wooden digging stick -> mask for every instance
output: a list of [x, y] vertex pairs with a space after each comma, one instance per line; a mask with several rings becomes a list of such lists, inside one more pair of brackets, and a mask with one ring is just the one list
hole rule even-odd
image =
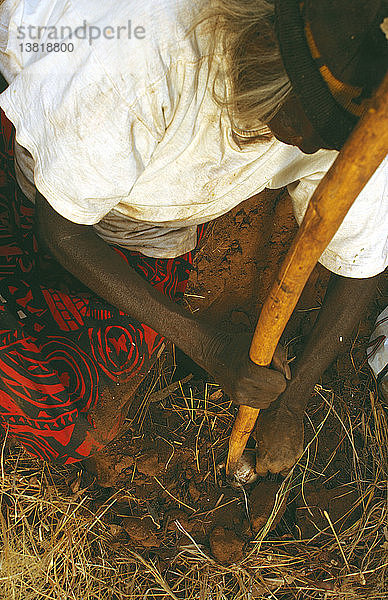
[[[357, 125], [332, 166], [316, 190], [311, 199], [303, 221], [261, 311], [250, 349], [250, 357], [253, 362], [262, 366], [270, 365], [275, 349], [308, 279], [319, 258], [340, 226], [352, 204], [384, 158], [388, 151], [388, 72], [370, 104], [369, 109]], [[228, 476], [232, 477], [258, 417], [259, 410], [244, 406], [240, 406], [231, 435], [226, 470]]]

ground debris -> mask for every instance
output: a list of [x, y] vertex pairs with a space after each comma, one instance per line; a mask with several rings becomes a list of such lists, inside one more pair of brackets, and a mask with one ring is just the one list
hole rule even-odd
[[[281, 488], [281, 484], [273, 481], [263, 480], [256, 484], [249, 497], [250, 517], [252, 529], [254, 532], [258, 532], [267, 522], [275, 506], [276, 497]], [[270, 530], [274, 529], [280, 521], [286, 509], [287, 499], [287, 494], [284, 494], [279, 505], [274, 512], [273, 519], [271, 523]]]
[[141, 518], [133, 517], [125, 517], [123, 520], [123, 527], [131, 539], [133, 541], [146, 548], [157, 547], [161, 544], [157, 537], [154, 523], [150, 517]]
[[138, 458], [136, 462], [137, 470], [141, 473], [149, 477], [153, 477], [161, 475], [164, 471], [165, 467], [165, 462], [161, 461], [157, 451], [155, 450], [149, 450]]
[[194, 375], [190, 374], [181, 380], [168, 385], [164, 388], [155, 392], [151, 393], [148, 398], [148, 402], [153, 403], [160, 402], [165, 399], [171, 394], [175, 391], [179, 389], [181, 385], [185, 384], [190, 381]]
[[332, 535], [332, 529], [325, 515], [325, 511], [328, 513], [330, 520], [338, 533], [348, 527], [360, 517], [360, 511], [358, 503], [359, 494], [357, 490], [348, 485], [339, 486], [332, 489], [326, 489], [322, 486], [310, 484], [307, 484], [302, 490], [296, 501], [296, 513], [297, 523], [300, 528], [302, 539], [310, 539], [325, 534], [328, 536]]
[[241, 539], [231, 530], [226, 529], [220, 526], [216, 526], [210, 534], [210, 545], [212, 553], [216, 560], [223, 564], [230, 564], [238, 562], [243, 559], [244, 555], [243, 549], [245, 544], [243, 540]]

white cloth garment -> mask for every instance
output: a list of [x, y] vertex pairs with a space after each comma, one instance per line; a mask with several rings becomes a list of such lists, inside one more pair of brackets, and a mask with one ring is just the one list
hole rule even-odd
[[[213, 71], [209, 73], [205, 35], [186, 35], [193, 12], [200, 4], [189, 0], [109, 0], [4, 0], [0, 7], [0, 69], [10, 85], [0, 97], [0, 105], [15, 126], [18, 145], [16, 155], [18, 179], [25, 192], [33, 199], [36, 187], [57, 212], [73, 222], [92, 225], [107, 242], [116, 243], [154, 257], [174, 257], [192, 249], [196, 242], [196, 226], [217, 217], [266, 187], [278, 188], [288, 185], [296, 217], [300, 221], [313, 191], [336, 157], [337, 152], [322, 150], [310, 156], [275, 139], [239, 149], [232, 138], [230, 122], [213, 100], [211, 92]], [[387, 159], [357, 199], [337, 234], [321, 258], [322, 265], [339, 274], [352, 277], [369, 277], [384, 270], [388, 256], [388, 236]], [[49, 51], [47, 43], [61, 42], [63, 51]], [[75, 31], [84, 26], [85, 39]], [[141, 36], [133, 35], [136, 28], [143, 27]], [[88, 39], [91, 31], [96, 39]], [[28, 43], [37, 43], [33, 50]]]

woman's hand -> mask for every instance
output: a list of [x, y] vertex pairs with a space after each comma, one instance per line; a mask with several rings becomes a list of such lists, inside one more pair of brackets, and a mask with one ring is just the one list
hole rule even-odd
[[256, 471], [261, 476], [265, 476], [268, 472], [286, 475], [299, 459], [303, 453], [304, 431], [303, 421], [305, 408], [312, 391], [313, 384], [303, 377], [302, 382], [297, 374], [288, 384], [285, 392], [268, 408], [260, 412], [255, 428], [256, 450]]
[[249, 359], [249, 352], [251, 337], [244, 334], [226, 334], [221, 332], [212, 336], [204, 352], [203, 366], [216, 380], [224, 390], [236, 404], [261, 409], [268, 407], [286, 388], [286, 378], [290, 379], [290, 371], [285, 356], [284, 351], [279, 344], [270, 368], [258, 366]]
[[298, 408], [294, 411], [290, 409], [282, 402], [282, 397], [277, 402], [265, 410], [260, 412], [255, 428], [256, 448], [256, 472], [261, 476], [266, 476], [268, 472], [273, 473], [280, 473], [285, 476], [298, 460], [303, 452], [303, 440], [304, 436], [303, 421], [303, 411]]

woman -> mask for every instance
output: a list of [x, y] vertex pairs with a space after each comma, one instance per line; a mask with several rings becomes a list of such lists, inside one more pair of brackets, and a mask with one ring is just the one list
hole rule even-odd
[[[266, 408], [279, 397], [262, 419], [267, 419], [267, 440], [261, 439], [262, 472], [288, 469], [299, 456], [303, 440], [302, 415], [311, 387], [338, 351], [339, 339], [346, 339], [375, 288], [376, 275], [386, 267], [385, 240], [371, 244], [370, 225], [381, 228], [384, 173], [380, 170], [358, 198], [357, 206], [320, 261], [339, 276], [330, 288], [322, 314], [287, 391], [281, 357], [271, 369], [255, 366], [248, 358], [249, 339], [241, 339], [236, 353], [227, 335], [187, 313], [174, 301], [184, 290], [200, 226], [265, 188], [288, 185], [299, 220], [311, 195], [358, 118], [349, 112], [349, 118], [329, 123], [311, 102], [306, 113], [305, 90], [298, 86], [298, 72], [294, 73], [284, 52], [289, 34], [282, 29], [283, 17], [294, 18], [296, 29], [305, 23], [296, 2], [293, 15], [287, 14], [292, 3], [277, 2], [277, 36], [274, 32], [273, 2], [206, 2], [194, 7], [187, 0], [110, 1], [99, 7], [90, 1], [6, 0], [1, 5], [2, 30], [0, 68], [9, 85], [0, 97], [0, 105], [16, 129], [15, 174], [18, 185], [11, 188], [13, 223], [5, 219], [7, 246], [2, 274], [3, 320], [3, 376], [1, 406], [3, 426], [32, 452], [52, 461], [73, 462], [89, 456], [115, 435], [122, 417], [118, 406], [116, 422], [102, 432], [90, 416], [117, 380], [145, 373], [166, 336], [207, 370], [236, 402]], [[67, 283], [67, 292], [58, 291], [58, 281], [46, 282], [41, 262], [45, 252], [76, 278]], [[381, 21], [380, 9], [364, 17], [362, 32], [376, 29]], [[360, 21], [346, 15], [338, 31], [347, 36], [349, 26]], [[370, 94], [377, 81], [347, 86]], [[332, 30], [323, 10], [311, 22]], [[3, 120], [9, 152], [13, 147], [9, 121]], [[386, 42], [381, 32], [377, 37], [377, 56]], [[48, 44], [59, 37], [62, 45], [54, 51]], [[333, 56], [341, 68], [348, 62], [337, 53]], [[311, 59], [316, 49], [310, 45], [307, 50]], [[14, 184], [12, 169], [6, 176]], [[362, 34], [357, 48], [362, 52]], [[348, 300], [351, 292], [358, 301]]]

